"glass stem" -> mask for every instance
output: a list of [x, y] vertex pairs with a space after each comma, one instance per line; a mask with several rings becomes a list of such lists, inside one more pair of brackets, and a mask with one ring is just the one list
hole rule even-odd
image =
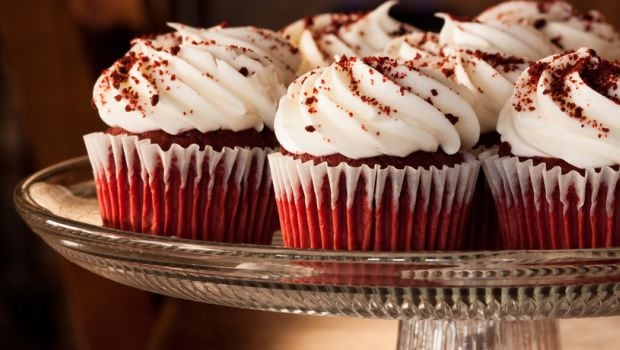
[[463, 321], [443, 320], [410, 320], [400, 322], [399, 333], [398, 350], [433, 350], [506, 349], [541, 350], [557, 350], [561, 349], [559, 337], [557, 320], [505, 321], [501, 320], [467, 320]]

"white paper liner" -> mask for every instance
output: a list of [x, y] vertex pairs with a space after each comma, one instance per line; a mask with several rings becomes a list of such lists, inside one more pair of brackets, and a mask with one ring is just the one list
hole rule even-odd
[[315, 165], [311, 161], [305, 162], [274, 152], [269, 159], [285, 246], [309, 248], [359, 250], [436, 250], [459, 249], [463, 238], [463, 230], [480, 165], [472, 156], [466, 154], [466, 161], [451, 168], [446, 166], [440, 169], [433, 166], [428, 169], [407, 167], [400, 169], [390, 166], [382, 169], [378, 164], [373, 167], [364, 165], [356, 167], [343, 163], [333, 167], [323, 163]]
[[267, 160], [267, 154], [272, 150], [260, 148], [225, 147], [219, 152], [208, 146], [201, 151], [196, 143], [184, 148], [174, 143], [167, 151], [145, 139], [140, 141], [137, 136], [113, 135], [98, 132], [85, 135], [84, 140], [94, 175], [104, 224], [112, 227], [157, 235], [172, 235], [186, 238], [235, 242], [269, 244], [275, 224], [275, 209]]
[[558, 165], [548, 170], [545, 162], [535, 166], [532, 160], [521, 161], [518, 157], [501, 157], [494, 154], [483, 161], [483, 168], [496, 202], [505, 248], [512, 249], [562, 249], [616, 246], [620, 244], [620, 205], [616, 203], [620, 190], [618, 184], [620, 172], [610, 167], [604, 167], [600, 169], [584, 169], [583, 175], [574, 170], [564, 174]]

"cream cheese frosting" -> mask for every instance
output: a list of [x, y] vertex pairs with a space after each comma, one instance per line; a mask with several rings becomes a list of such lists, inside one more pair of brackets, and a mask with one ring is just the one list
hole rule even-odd
[[551, 44], [543, 34], [531, 26], [519, 23], [514, 23], [498, 20], [491, 20], [483, 22], [478, 20], [460, 19], [440, 12], [437, 16], [445, 20], [439, 35], [440, 46], [445, 46], [450, 49], [461, 49], [478, 50], [490, 53], [498, 53], [510, 56], [524, 57], [534, 61], [559, 52], [559, 48]]
[[302, 61], [299, 72], [301, 74], [318, 67], [326, 66], [333, 62], [335, 55], [358, 56], [372, 56], [381, 53], [393, 39], [404, 34], [418, 30], [414, 27], [397, 20], [389, 16], [389, 10], [398, 2], [394, 1], [387, 1], [371, 12], [365, 13], [330, 13], [307, 17], [297, 21], [284, 28], [283, 32], [289, 39], [292, 44], [299, 49]]
[[620, 86], [620, 64], [599, 58], [592, 49], [583, 48], [578, 50], [546, 58], [531, 65], [517, 80], [514, 93], [501, 112], [498, 121], [498, 128], [502, 141], [510, 144], [512, 153], [517, 156], [554, 158], [563, 160], [579, 168], [595, 168], [620, 164]]
[[436, 152], [440, 148], [448, 154], [454, 154], [462, 148], [469, 148], [477, 142], [479, 135], [479, 126], [474, 112], [466, 100], [442, 82], [422, 72], [414, 66], [385, 57], [371, 57], [361, 58], [341, 56], [337, 61], [328, 66], [312, 70], [294, 81], [289, 87], [286, 95], [282, 97], [275, 119], [275, 133], [283, 148], [292, 153], [305, 153], [315, 156], [338, 154], [355, 159], [385, 155], [403, 157], [417, 151]]
[[286, 91], [286, 86], [294, 77], [299, 61], [296, 51], [280, 33], [254, 27], [224, 27], [218, 26], [207, 29], [200, 29], [178, 24], [170, 24], [174, 32], [162, 35], [135, 39], [129, 52], [109, 68], [104, 70], [94, 86], [93, 99], [102, 120], [109, 126], [120, 127], [130, 132], [138, 133], [159, 130], [173, 135], [190, 130], [205, 132], [223, 129], [238, 131], [249, 129], [263, 130], [264, 124], [271, 128], [278, 100]]
[[419, 31], [421, 32], [414, 32], [395, 38], [387, 45], [383, 51], [383, 55], [399, 60], [422, 60], [430, 63], [436, 60], [441, 54], [441, 48], [439, 42], [439, 37], [437, 33]]
[[442, 48], [442, 53], [448, 58], [443, 61], [453, 65], [454, 74], [453, 79], [458, 83], [466, 87], [473, 95], [475, 103], [474, 108], [479, 119], [482, 134], [496, 130], [498, 114], [512, 94], [515, 81], [522, 71], [526, 69], [529, 62], [550, 55], [559, 50], [550, 43], [545, 36], [530, 26], [517, 23], [511, 23], [498, 20], [483, 22], [473, 19], [460, 19], [444, 14], [439, 14], [445, 21], [439, 36], [439, 41]]
[[457, 79], [460, 75], [455, 74], [457, 67], [457, 56], [446, 53], [455, 50], [443, 47], [439, 44], [439, 34], [431, 32], [414, 32], [395, 39], [388, 45], [384, 51], [385, 56], [389, 57], [413, 66], [421, 72], [441, 82], [457, 93], [463, 98], [476, 110], [476, 96], [470, 91], [471, 85], [461, 84]]
[[530, 25], [545, 34], [547, 38], [555, 43], [562, 49], [578, 49], [582, 47], [594, 48], [601, 57], [612, 60], [620, 58], [620, 35], [610, 23], [606, 22], [604, 17], [600, 12], [593, 10], [583, 13], [576, 11], [569, 3], [562, 1], [544, 1], [540, 2], [530, 1], [510, 1], [502, 3], [490, 8], [479, 15], [477, 19], [483, 22], [499, 20], [514, 23], [521, 23]]
[[527, 68], [529, 62], [521, 57], [503, 55], [496, 53], [487, 53], [477, 50], [470, 50], [458, 49], [445, 60], [453, 65], [454, 74], [453, 79], [460, 84], [464, 86], [472, 93], [475, 102], [474, 109], [479, 120], [481, 133], [491, 132], [496, 130], [497, 119], [500, 111], [513, 92], [515, 83], [520, 74]]

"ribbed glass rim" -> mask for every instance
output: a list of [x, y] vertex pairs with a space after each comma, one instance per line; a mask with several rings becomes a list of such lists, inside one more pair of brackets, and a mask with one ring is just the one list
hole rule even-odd
[[106, 246], [112, 249], [128, 245], [140, 248], [144, 254], [173, 250], [179, 258], [196, 258], [198, 262], [204, 257], [213, 256], [240, 256], [251, 258], [282, 260], [318, 260], [326, 262], [349, 261], [374, 263], [423, 264], [428, 266], [449, 264], [454, 265], [464, 264], [471, 265], [498, 265], [561, 264], [581, 262], [600, 263], [604, 261], [620, 262], [620, 248], [564, 250], [516, 250], [494, 251], [386, 252], [336, 251], [304, 249], [293, 249], [276, 246], [247, 245], [197, 241], [172, 237], [153, 236], [108, 228], [81, 222], [53, 214], [34, 200], [30, 193], [32, 185], [39, 182], [45, 182], [57, 176], [69, 173], [79, 168], [89, 167], [87, 156], [75, 158], [44, 168], [21, 181], [16, 188], [14, 195], [15, 206], [21, 214], [50, 229], [54, 234]]

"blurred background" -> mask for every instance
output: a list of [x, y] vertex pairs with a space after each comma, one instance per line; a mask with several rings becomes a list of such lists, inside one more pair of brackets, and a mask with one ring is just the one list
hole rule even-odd
[[[166, 22], [172, 21], [207, 27], [225, 21], [232, 25], [254, 25], [277, 29], [306, 15], [337, 11], [368, 10], [377, 6], [381, 1], [359, 0], [315, 0], [311, 1], [189, 0], [0, 0], [0, 170], [0, 224], [0, 349], [181, 349], [193, 347], [221, 349], [339, 349], [355, 347], [359, 349], [395, 349], [397, 326], [396, 322], [284, 315], [217, 307], [170, 299], [131, 289], [102, 279], [59, 258], [25, 227], [13, 208], [12, 192], [19, 179], [40, 168], [65, 159], [85, 154], [80, 135], [104, 128], [90, 103], [92, 86], [99, 73], [127, 51], [130, 39], [141, 34], [167, 31]], [[442, 23], [432, 15], [439, 11], [473, 16], [495, 2], [478, 0], [401, 0], [393, 15], [422, 29], [438, 30]], [[592, 321], [578, 321], [562, 324], [567, 350], [615, 344], [620, 338], [600, 331], [602, 327], [618, 328], [620, 321], [615, 318]], [[620, 21], [620, 2], [600, 0], [573, 0], [573, 5], [582, 10], [594, 8], [604, 13], [609, 21], [617, 25]], [[576, 333], [581, 335], [577, 338], [569, 338]]]

